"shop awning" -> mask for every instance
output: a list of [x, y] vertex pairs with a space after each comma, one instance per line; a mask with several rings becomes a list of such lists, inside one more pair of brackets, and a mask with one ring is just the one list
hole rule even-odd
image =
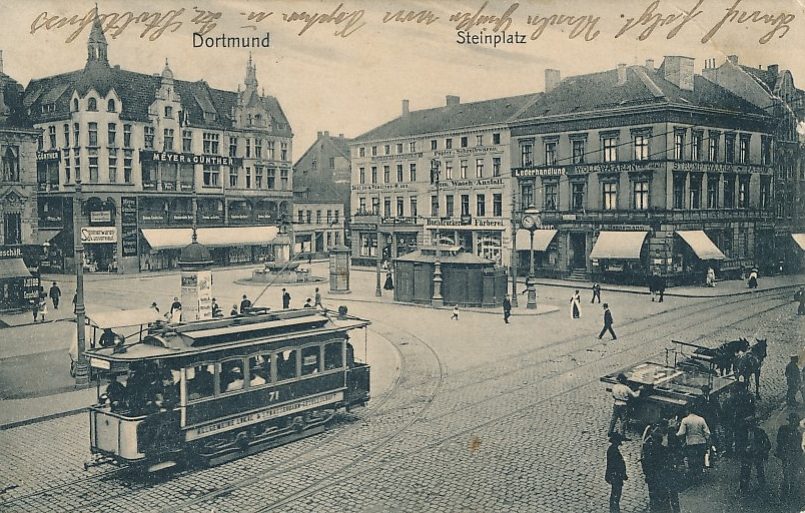
[[0, 279], [17, 278], [32, 277], [27, 267], [21, 258], [11, 258], [9, 259], [0, 259]]
[[804, 251], [805, 251], [805, 233], [794, 233], [793, 232], [792, 237], [798, 246]]
[[644, 231], [601, 231], [590, 255], [590, 259], [640, 259], [642, 247], [648, 232]]
[[[270, 245], [278, 233], [278, 228], [273, 226], [264, 226], [262, 227], [235, 227], [197, 228], [197, 234], [198, 242], [208, 247], [252, 246]], [[155, 250], [172, 249], [180, 249], [190, 244], [192, 237], [192, 228], [166, 228], [164, 229], [142, 229], [142, 234], [151, 248]]]
[[[546, 251], [548, 247], [554, 238], [557, 232], [555, 229], [540, 229], [534, 231], [534, 251]], [[530, 234], [528, 230], [522, 229], [518, 229], [516, 236], [516, 246], [518, 251], [528, 251], [530, 248]]]
[[699, 259], [704, 260], [726, 260], [725, 256], [706, 234], [701, 230], [692, 230], [688, 231], [675, 231], [690, 247]]

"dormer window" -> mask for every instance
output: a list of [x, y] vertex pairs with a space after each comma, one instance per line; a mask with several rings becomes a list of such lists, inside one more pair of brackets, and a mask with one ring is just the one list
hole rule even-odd
[[97, 100], [94, 98], [89, 98], [88, 101], [87, 106], [87, 110], [90, 111], [97, 111]]
[[116, 112], [116, 103], [114, 99], [109, 99], [107, 105], [107, 111], [110, 112]]
[[73, 111], [78, 111], [79, 109], [79, 103], [78, 99], [74, 99], [73, 102]]
[[172, 107], [170, 106], [165, 106], [164, 109], [164, 117], [167, 118], [171, 118], [173, 117], [172, 113], [173, 115]]

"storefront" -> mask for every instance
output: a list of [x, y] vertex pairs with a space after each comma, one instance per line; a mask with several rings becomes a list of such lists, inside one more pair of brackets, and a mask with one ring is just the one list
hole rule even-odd
[[508, 266], [509, 260], [510, 248], [507, 247], [505, 233], [510, 221], [498, 218], [473, 218], [465, 216], [458, 220], [430, 219], [425, 229], [429, 236], [432, 244], [438, 243], [461, 247], [465, 252], [494, 262], [498, 265]]
[[644, 245], [649, 231], [600, 231], [595, 241], [589, 257], [591, 261], [593, 278], [598, 281], [618, 283], [641, 284], [645, 283], [648, 272], [647, 252]]
[[[534, 231], [533, 245], [535, 274], [538, 276], [556, 276], [558, 269], [559, 258], [557, 237], [558, 229], [542, 228]], [[516, 235], [516, 247], [518, 255], [518, 270], [519, 274], [524, 276], [528, 274], [530, 269], [530, 261], [531, 235], [529, 231], [524, 229], [519, 229]]]
[[91, 273], [98, 272], [116, 272], [118, 267], [117, 262], [117, 231], [115, 227], [105, 227], [89, 226], [81, 228], [80, 233], [81, 241], [84, 247], [84, 270]]
[[674, 260], [679, 263], [682, 278], [689, 283], [704, 283], [708, 268], [713, 268], [719, 279], [720, 267], [720, 263], [726, 260], [726, 256], [703, 230], [678, 230], [674, 232], [683, 244], [678, 244], [674, 253]]
[[29, 308], [33, 301], [37, 299], [39, 287], [39, 278], [32, 275], [22, 257], [22, 247], [6, 247], [0, 249], [0, 311], [6, 312]]

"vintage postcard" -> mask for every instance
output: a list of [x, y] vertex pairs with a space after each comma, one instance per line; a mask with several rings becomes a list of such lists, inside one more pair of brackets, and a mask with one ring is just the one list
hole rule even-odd
[[121, 1], [0, 0], [0, 510], [12, 512], [615, 512], [792, 512], [805, 510], [805, 65], [805, 4], [794, 0], [143, 0]]

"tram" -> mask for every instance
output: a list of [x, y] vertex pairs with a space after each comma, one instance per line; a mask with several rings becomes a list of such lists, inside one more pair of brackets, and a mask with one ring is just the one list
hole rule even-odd
[[307, 308], [274, 312], [265, 311], [221, 319], [204, 320], [175, 325], [154, 324], [140, 342], [86, 350], [91, 366], [111, 374], [110, 383], [104, 394], [98, 393], [98, 403], [89, 408], [91, 460], [85, 467], [108, 463], [123, 465], [141, 465], [153, 471], [188, 462], [214, 465], [322, 432], [337, 410], [366, 404], [370, 397], [370, 366], [356, 361], [349, 333], [367, 327], [371, 322], [348, 314], [344, 306], [337, 312]]

